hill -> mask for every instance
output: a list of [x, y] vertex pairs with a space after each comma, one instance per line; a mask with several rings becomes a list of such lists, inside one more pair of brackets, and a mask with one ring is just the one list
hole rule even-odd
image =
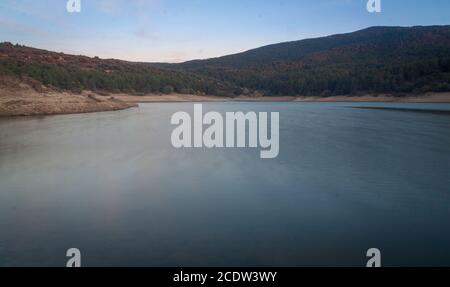
[[323, 96], [375, 94], [421, 94], [429, 92], [450, 92], [450, 26], [419, 26], [417, 27], [373, 27], [350, 33], [271, 45], [224, 57], [174, 64], [140, 63], [63, 54], [7, 43], [0, 43], [0, 73], [20, 77], [29, 77], [45, 85], [75, 92], [86, 90], [135, 94], [158, 93], [171, 93], [228, 96], [261, 94], [271, 96]]
[[134, 94], [157, 93], [209, 94], [231, 93], [233, 88], [215, 79], [210, 79], [203, 75], [177, 70], [160, 69], [143, 63], [130, 62], [112, 59], [104, 59], [53, 52], [5, 42], [0, 44], [0, 74], [19, 77], [29, 77], [48, 86], [80, 93], [84, 90], [98, 91], [119, 92]]
[[416, 93], [450, 91], [450, 26], [419, 26], [417, 27], [373, 27], [350, 33], [271, 45], [251, 50], [246, 52], [213, 59], [191, 61], [179, 64], [157, 66], [193, 72], [253, 90], [258, 90], [271, 95], [320, 95], [324, 96], [371, 93]]

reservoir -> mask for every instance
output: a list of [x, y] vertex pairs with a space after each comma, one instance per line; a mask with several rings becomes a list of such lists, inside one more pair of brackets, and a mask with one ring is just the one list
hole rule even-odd
[[258, 149], [241, 148], [223, 149], [194, 148], [176, 149], [171, 144], [171, 116], [178, 111], [192, 111], [193, 103], [153, 103], [122, 111], [41, 117], [0, 118], [0, 266], [66, 266], [66, 251], [70, 248], [81, 249], [82, 266], [362, 266], [367, 263], [366, 252], [369, 248], [381, 249], [383, 266], [450, 266], [450, 104], [362, 103], [262, 103], [229, 102], [225, 103], [203, 103], [203, 111], [234, 112], [279, 112], [279, 156], [273, 159], [261, 159]]

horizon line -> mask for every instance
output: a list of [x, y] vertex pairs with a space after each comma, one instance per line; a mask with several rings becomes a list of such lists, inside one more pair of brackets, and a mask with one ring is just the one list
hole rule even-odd
[[437, 24], [435, 25], [416, 25], [406, 26], [393, 25], [395, 26], [384, 25], [368, 26], [364, 28], [355, 30], [349, 32], [329, 34], [316, 37], [304, 38], [295, 40], [285, 41], [262, 45], [257, 47], [245, 50], [239, 52], [212, 57], [202, 58], [196, 58], [178, 62], [172, 62], [156, 61], [152, 62], [148, 61], [139, 61], [125, 60], [118, 58], [104, 58], [100, 56], [91, 56], [83, 54], [79, 54], [67, 52], [46, 49], [35, 46], [30, 46], [16, 42], [13, 42], [5, 40], [0, 42], [0, 44], [7, 44], [18, 45], [23, 47], [35, 49], [44, 51], [48, 52], [59, 53], [72, 56], [79, 56], [91, 58], [98, 58], [102, 60], [113, 60], [131, 63], [152, 64], [181, 64], [191, 62], [207, 60], [216, 59], [224, 57], [236, 55], [244, 53], [258, 49], [275, 45], [297, 42], [306, 40], [310, 40], [330, 37], [334, 36], [343, 35], [349, 34], [373, 28], [404, 28], [427, 27], [441, 27], [450, 26], [450, 24], [446, 24], [442, 25]]

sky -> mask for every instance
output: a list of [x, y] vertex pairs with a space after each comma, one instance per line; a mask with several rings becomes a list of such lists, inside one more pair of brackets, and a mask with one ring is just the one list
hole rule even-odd
[[180, 62], [193, 59], [201, 59], [226, 55], [244, 51], [269, 44], [350, 32], [372, 26], [450, 25], [450, 0], [380, 0], [382, 9], [381, 13], [368, 13], [366, 6], [368, 0], [81, 0], [81, 13], [69, 13], [66, 8], [67, 0], [0, 0], [0, 42], [6, 41], [53, 51], [134, 61], [153, 62]]

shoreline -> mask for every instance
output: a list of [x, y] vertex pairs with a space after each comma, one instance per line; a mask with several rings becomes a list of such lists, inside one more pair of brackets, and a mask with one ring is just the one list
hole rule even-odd
[[370, 95], [360, 96], [337, 96], [324, 98], [320, 97], [297, 97], [293, 96], [273, 97], [262, 96], [260, 97], [254, 97], [242, 96], [233, 98], [214, 96], [184, 95], [180, 94], [162, 95], [150, 94], [148, 95], [138, 96], [123, 94], [112, 94], [111, 96], [119, 100], [129, 103], [160, 103], [183, 102], [342, 102], [389, 103], [450, 103], [450, 92], [444, 93], [430, 93], [423, 95], [415, 96], [397, 97], [389, 95], [382, 95], [374, 96]]
[[137, 103], [130, 103], [122, 101], [113, 97], [102, 97], [96, 93], [88, 91], [84, 91], [78, 94], [65, 91], [61, 91], [43, 86], [38, 82], [31, 79], [19, 79], [12, 77], [0, 77], [0, 117], [33, 116], [38, 116], [85, 113], [122, 110], [133, 107], [137, 107]]
[[122, 93], [118, 94], [101, 94], [89, 91], [84, 91], [78, 94], [62, 91], [57, 91], [45, 88], [37, 90], [30, 85], [17, 82], [11, 82], [6, 85], [0, 85], [0, 117], [37, 116], [90, 113], [123, 110], [134, 107], [138, 107], [138, 103], [165, 103], [232, 102], [280, 102], [309, 103], [313, 102], [320, 103], [346, 102], [351, 103], [450, 103], [450, 92], [442, 93], [429, 93], [424, 95], [414, 96], [397, 97], [389, 95], [381, 95], [375, 96], [371, 95], [357, 96], [337, 96], [324, 98], [318, 97], [296, 97], [292, 96], [276, 97], [257, 97], [241, 96], [233, 98], [215, 96], [176, 94], [165, 95], [155, 94], [149, 94], [141, 96], [131, 95]]
[[66, 114], [77, 114], [101, 112], [125, 110], [134, 107], [138, 107], [138, 104], [125, 102], [112, 98], [103, 98], [90, 94], [75, 95], [67, 93], [50, 93], [48, 94], [43, 94], [35, 95], [32, 97], [21, 95], [13, 98], [9, 97], [0, 96], [0, 118], [7, 117], [33, 116], [61, 115]]

